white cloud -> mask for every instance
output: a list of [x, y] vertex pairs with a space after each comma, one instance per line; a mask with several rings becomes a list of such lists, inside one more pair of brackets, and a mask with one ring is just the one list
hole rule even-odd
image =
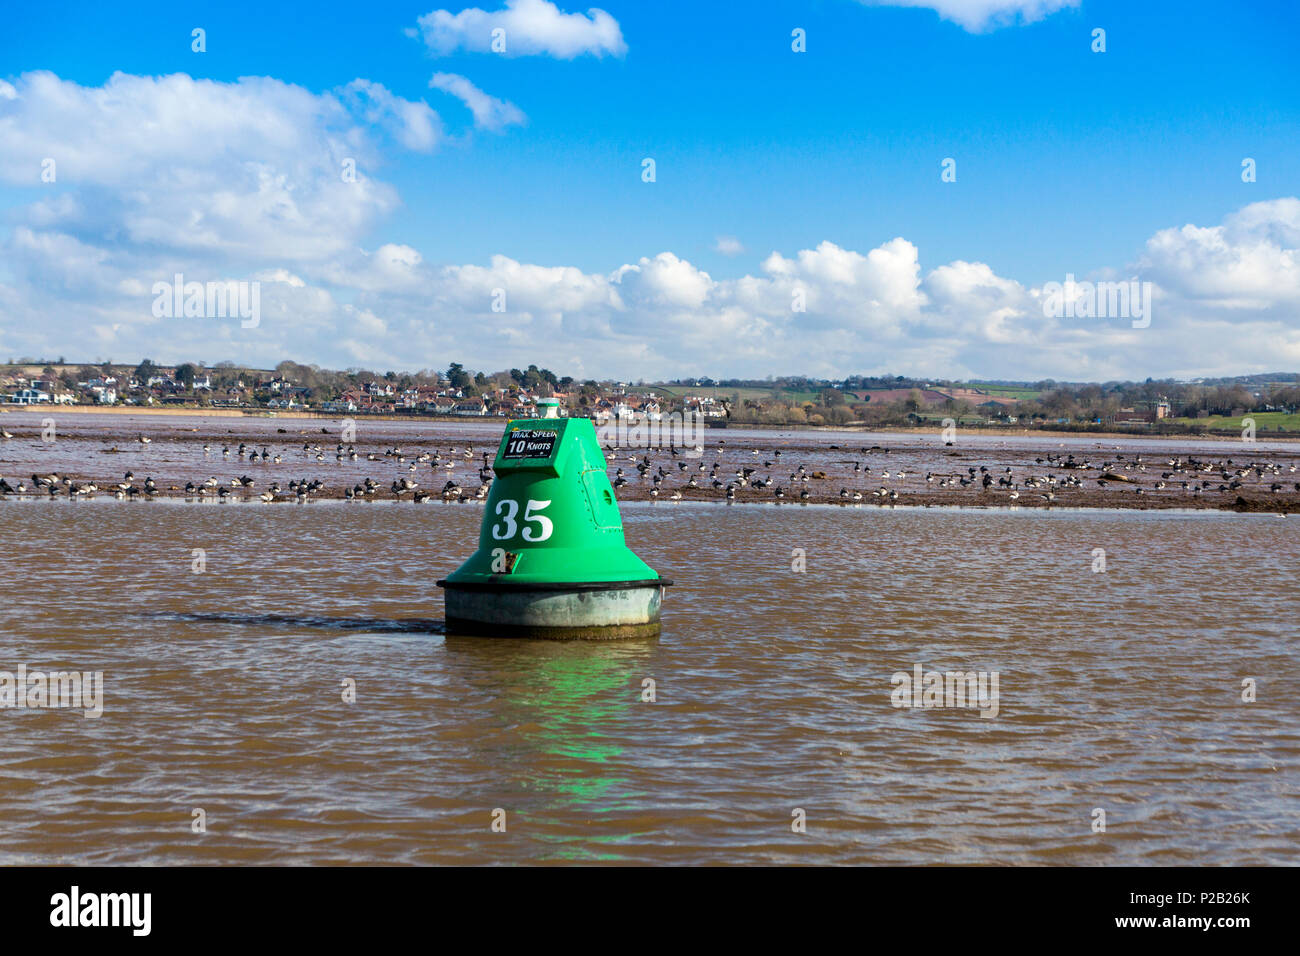
[[[1202, 232], [1168, 229], [1148, 245], [1163, 253], [1174, 239], [1195, 254], [1135, 267], [1141, 278], [1163, 269], [1151, 328], [1134, 330], [1127, 321], [1049, 319], [1042, 314], [1042, 291], [997, 274], [985, 263], [955, 260], [922, 274], [917, 247], [900, 237], [863, 253], [826, 242], [790, 255], [772, 253], [759, 274], [721, 280], [667, 251], [601, 274], [495, 256], [487, 264], [431, 265], [412, 247], [394, 244], [343, 258], [326, 277], [337, 294], [283, 269], [262, 272], [262, 321], [257, 331], [242, 331], [236, 323], [183, 323], [152, 319], [143, 289], [158, 269], [136, 276], [91, 243], [19, 227], [5, 250], [17, 283], [0, 289], [7, 321], [0, 324], [0, 352], [64, 353], [93, 326], [96, 349], [132, 358], [147, 354], [160, 359], [229, 358], [271, 366], [285, 356], [343, 367], [359, 363], [407, 368], [453, 359], [487, 370], [535, 362], [565, 371], [633, 378], [698, 374], [728, 375], [888, 373], [936, 376], [1081, 379], [1242, 373], [1300, 366], [1299, 282], [1285, 270], [1270, 272], [1276, 283], [1267, 290], [1232, 267], [1205, 287]], [[1287, 203], [1268, 210], [1250, 208], [1207, 232], [1229, 236], [1245, 222], [1247, 233], [1210, 246], [1213, 256], [1234, 264], [1242, 258], [1272, 267], [1298, 254], [1294, 246], [1259, 250], [1256, 237], [1288, 230]], [[1223, 284], [1240, 277], [1248, 294], [1225, 296]], [[791, 309], [796, 288], [806, 295], [807, 312]], [[503, 292], [505, 312], [492, 310]], [[572, 366], [576, 348], [583, 369]]]
[[973, 325], [978, 334], [988, 342], [1012, 345], [1024, 341], [1024, 336], [1045, 330], [1043, 324], [1036, 320], [1041, 317], [1041, 309], [1026, 290], [1017, 282], [997, 276], [987, 264], [957, 261], [934, 269], [927, 277], [924, 284], [933, 308], [932, 321], [945, 334], [960, 333]]
[[1288, 198], [1250, 204], [1227, 218], [1222, 225], [1206, 228], [1190, 225], [1160, 231], [1148, 241], [1140, 263], [1143, 272], [1167, 290], [1186, 298], [1234, 310], [1261, 310], [1283, 305], [1295, 309], [1300, 303], [1300, 200]]
[[941, 17], [956, 23], [971, 32], [980, 32], [1016, 23], [1034, 23], [1063, 8], [1079, 6], [1080, 0], [860, 0], [869, 5], [933, 9]]
[[636, 266], [625, 267], [619, 274], [619, 284], [635, 290], [639, 301], [659, 305], [697, 310], [703, 307], [716, 285], [709, 275], [669, 252], [663, 252], [652, 258], [642, 258]]
[[[437, 138], [438, 118], [426, 104], [402, 100], [377, 84], [357, 80], [339, 93], [318, 94], [269, 78], [244, 78], [229, 84], [185, 76], [141, 77], [116, 73], [101, 87], [86, 87], [42, 71], [19, 76], [13, 98], [0, 99], [0, 182], [23, 185], [39, 183], [43, 159], [55, 159], [58, 187], [68, 190], [33, 207], [30, 223], [78, 237], [100, 236], [112, 231], [119, 246], [206, 253], [244, 259], [324, 260], [342, 253], [398, 203], [394, 189], [366, 175], [383, 157], [382, 129], [410, 148], [430, 149]], [[346, 182], [342, 172], [349, 161], [357, 167], [356, 181]]]
[[601, 310], [621, 307], [621, 302], [617, 292], [603, 276], [586, 274], [574, 267], [549, 267], [521, 263], [504, 256], [492, 256], [489, 266], [466, 265], [442, 267], [436, 274], [435, 297], [469, 315], [498, 316], [494, 321], [501, 321], [500, 316], [491, 309], [497, 289], [505, 291], [508, 316], [529, 320], [536, 314], [555, 318], [568, 311]]
[[739, 255], [744, 251], [744, 247], [738, 238], [731, 236], [718, 236], [715, 241], [714, 250], [722, 255], [731, 256]]
[[752, 297], [761, 289], [781, 291], [780, 309], [789, 311], [796, 290], [801, 291], [808, 317], [805, 322], [825, 325], [840, 316], [857, 329], [891, 337], [901, 334], [905, 327], [919, 322], [926, 299], [920, 288], [920, 267], [918, 249], [905, 239], [896, 238], [863, 255], [825, 240], [815, 250], [801, 250], [793, 261], [774, 251], [761, 266], [771, 278], [769, 282], [750, 286], [748, 292]]
[[430, 152], [439, 143], [443, 133], [440, 117], [426, 104], [419, 101], [408, 101], [394, 95], [380, 84], [357, 78], [343, 89], [361, 102], [366, 121], [374, 125], [382, 125], [407, 149], [420, 152]]
[[[1158, 230], [1118, 276], [1153, 282], [1157, 298], [1150, 328], [1134, 329], [1128, 321], [1049, 319], [1042, 312], [1043, 290], [996, 273], [988, 263], [960, 260], [923, 267], [921, 250], [901, 236], [860, 251], [826, 241], [804, 250], [772, 251], [753, 274], [718, 278], [669, 249], [595, 269], [494, 256], [485, 263], [432, 263], [414, 246], [372, 237], [399, 200], [395, 190], [365, 174], [396, 141], [420, 150], [436, 145], [439, 127], [431, 110], [363, 80], [321, 95], [270, 79], [247, 78], [233, 83], [116, 75], [96, 89], [39, 73], [20, 75], [0, 102], [0, 181], [24, 187], [34, 200], [5, 210], [10, 232], [0, 237], [0, 354], [74, 354], [77, 359], [236, 360], [270, 367], [285, 357], [343, 367], [361, 362], [407, 369], [454, 360], [489, 370], [535, 362], [575, 374], [627, 377], [870, 373], [1067, 379], [1228, 374], [1300, 368], [1300, 198], [1277, 198], [1245, 206], [1217, 224], [1190, 224]], [[189, 281], [260, 280], [262, 322], [253, 330], [234, 322], [158, 319], [151, 314], [152, 285], [181, 272]], [[38, 188], [40, 159], [58, 158], [59, 182]], [[339, 166], [346, 157], [357, 160], [358, 182], [343, 182]]]
[[512, 103], [492, 97], [481, 90], [465, 77], [448, 73], [436, 73], [430, 81], [429, 86], [446, 92], [460, 99], [472, 112], [476, 128], [498, 131], [512, 125], [524, 125], [527, 119], [523, 112]]
[[[668, 251], [601, 273], [493, 256], [487, 264], [435, 265], [410, 246], [391, 244], [343, 257], [325, 275], [337, 294], [283, 269], [256, 273], [262, 280], [262, 326], [246, 333], [235, 323], [177, 323], [150, 317], [143, 277], [124, 270], [102, 247], [20, 226], [5, 251], [19, 282], [0, 288], [0, 301], [14, 322], [0, 324], [0, 352], [64, 353], [93, 326], [96, 350], [166, 359], [226, 358], [271, 365], [285, 356], [343, 367], [359, 363], [405, 368], [430, 364], [429, 355], [489, 370], [534, 362], [567, 372], [637, 378], [698, 374], [731, 375], [876, 373], [1070, 380], [1225, 374], [1293, 368], [1300, 365], [1299, 281], [1286, 267], [1298, 250], [1259, 239], [1290, 234], [1293, 199], [1245, 208], [1218, 227], [1165, 230], [1152, 238], [1135, 274], [1159, 283], [1153, 322], [1148, 329], [1133, 329], [1128, 321], [1047, 319], [1042, 312], [1042, 291], [997, 274], [986, 263], [957, 260], [922, 273], [917, 247], [899, 237], [863, 253], [828, 242], [792, 254], [772, 253], [759, 274], [720, 280]], [[1231, 266], [1211, 281], [1205, 278], [1205, 249]], [[1235, 266], [1240, 261], [1263, 262], [1272, 286]], [[805, 294], [807, 312], [791, 308], [795, 289]], [[1244, 294], [1224, 295], [1231, 281], [1242, 281]], [[505, 312], [493, 311], [503, 292]]]
[[258, 281], [283, 283], [296, 288], [302, 288], [307, 285], [301, 278], [284, 269], [272, 269], [254, 273], [253, 278]]
[[447, 10], [435, 10], [418, 18], [419, 31], [429, 49], [437, 55], [446, 55], [461, 49], [473, 52], [489, 52], [493, 50], [493, 31], [503, 30], [504, 56], [544, 55], [564, 59], [572, 59], [585, 54], [623, 56], [627, 50], [618, 21], [604, 11], [592, 8], [587, 14], [562, 12], [550, 0], [507, 0], [503, 9], [492, 11], [471, 7], [454, 14]]

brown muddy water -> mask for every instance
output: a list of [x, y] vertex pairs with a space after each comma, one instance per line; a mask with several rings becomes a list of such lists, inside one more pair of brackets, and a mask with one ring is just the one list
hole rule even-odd
[[[0, 863], [707, 863], [1294, 864], [1300, 861], [1300, 687], [1296, 667], [1300, 518], [1214, 512], [908, 509], [647, 502], [624, 505], [628, 542], [677, 585], [669, 590], [659, 639], [619, 644], [556, 643], [446, 637], [436, 581], [472, 550], [480, 505], [314, 502], [270, 508], [234, 502], [97, 500], [0, 501], [0, 547], [7, 565], [0, 610], [0, 669], [103, 671], [102, 717], [68, 709], [0, 709]], [[892, 674], [921, 669], [997, 672], [1000, 698], [996, 717], [968, 708], [895, 708]], [[1241, 701], [1245, 678], [1257, 682], [1255, 703]], [[795, 810], [806, 813], [806, 833], [792, 832]], [[644, 679], [655, 680], [655, 702], [642, 701]], [[805, 552], [806, 571], [792, 571], [794, 549]], [[505, 833], [492, 830], [495, 809], [505, 810]], [[1105, 549], [1106, 571], [1093, 572], [1096, 548]], [[193, 832], [201, 808], [207, 832]]]

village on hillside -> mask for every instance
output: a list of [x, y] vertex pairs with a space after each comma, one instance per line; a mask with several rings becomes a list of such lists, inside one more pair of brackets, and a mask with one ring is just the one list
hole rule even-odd
[[[162, 366], [146, 360], [134, 367], [110, 364], [14, 363], [0, 367], [0, 403], [9, 405], [106, 406], [150, 408], [168, 407], [327, 414], [418, 415], [518, 418], [530, 415], [537, 398], [557, 398], [568, 415], [658, 418], [670, 403], [660, 393], [618, 382], [579, 382], [533, 366], [493, 374], [471, 373], [455, 362], [447, 370], [416, 373], [334, 372], [284, 361], [274, 370], [263, 371], [220, 365], [211, 368], [195, 365]], [[717, 419], [725, 418], [724, 404], [712, 396], [687, 396], [671, 403], [671, 408]]]
[[1236, 419], [1255, 414], [1262, 432], [1300, 431], [1300, 376], [1283, 374], [1239, 380], [1089, 384], [1054, 383], [957, 383], [860, 376], [838, 381], [789, 378], [761, 381], [686, 379], [654, 384], [587, 380], [581, 382], [534, 365], [492, 373], [472, 372], [455, 362], [446, 369], [415, 372], [335, 371], [285, 360], [270, 371], [238, 367], [232, 363], [160, 365], [146, 359], [134, 366], [102, 362], [90, 365], [23, 360], [0, 366], [0, 403], [10, 406], [75, 406], [228, 409], [254, 414], [293, 412], [326, 415], [439, 416], [529, 418], [539, 397], [559, 399], [563, 415], [656, 421], [670, 414], [697, 416], [711, 425], [880, 427], [925, 425], [948, 421], [966, 426], [1098, 430], [1208, 431], [1237, 428]]

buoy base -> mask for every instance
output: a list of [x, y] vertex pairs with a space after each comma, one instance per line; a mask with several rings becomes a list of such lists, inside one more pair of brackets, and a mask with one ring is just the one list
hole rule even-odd
[[484, 622], [449, 617], [446, 620], [446, 636], [451, 637], [488, 637], [560, 641], [616, 641], [654, 638], [660, 636], [661, 628], [659, 622], [637, 625], [594, 626], [577, 628], [573, 627], [540, 627], [525, 625], [488, 624]]
[[660, 611], [663, 588], [672, 583], [663, 579], [650, 581], [520, 585], [509, 582], [458, 583], [447, 581], [436, 582], [445, 589], [446, 627], [448, 635], [492, 636], [555, 640], [621, 640], [654, 637], [660, 633]]

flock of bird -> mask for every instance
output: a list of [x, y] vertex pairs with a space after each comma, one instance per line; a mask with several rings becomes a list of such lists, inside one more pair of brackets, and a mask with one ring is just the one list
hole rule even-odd
[[[946, 489], [972, 489], [981, 495], [1004, 496], [1007, 501], [1043, 501], [1050, 505], [1061, 499], [1057, 492], [1089, 488], [1131, 488], [1136, 497], [1167, 490], [1197, 497], [1206, 493], [1268, 490], [1270, 494], [1300, 492], [1300, 482], [1293, 479], [1298, 466], [1269, 462], [1234, 463], [1233, 459], [1202, 459], [1192, 456], [1162, 459], [1154, 465], [1139, 454], [1129, 458], [1120, 453], [1096, 462], [1070, 454], [1035, 457], [1032, 467], [973, 465], [950, 472], [922, 471], [888, 465], [878, 470], [863, 460], [852, 460], [852, 471], [858, 482], [866, 479], [866, 487], [840, 486], [836, 495], [833, 481], [826, 471], [798, 462], [782, 481], [781, 450], [751, 449], [754, 464], [736, 463], [724, 465], [721, 446], [713, 463], [683, 461], [677, 448], [670, 448], [670, 461], [657, 464], [647, 455], [625, 457], [636, 469], [635, 479], [621, 466], [615, 467], [614, 488], [649, 484], [648, 496], [682, 500], [684, 491], [692, 497], [720, 495], [728, 500], [804, 500], [894, 503], [904, 494], [921, 501]], [[889, 449], [873, 446], [861, 449], [863, 456], [887, 455]], [[611, 463], [622, 459], [613, 449], [605, 449]]]
[[[725, 440], [719, 442], [710, 464], [703, 447], [668, 447], [668, 458], [655, 461], [647, 451], [629, 455], [626, 449], [604, 448], [614, 488], [628, 497], [744, 500], [896, 503], [902, 499], [923, 503], [946, 498], [945, 489], [971, 489], [981, 500], [1055, 504], [1065, 492], [1093, 487], [1131, 490], [1137, 497], [1156, 492], [1189, 496], [1246, 491], [1280, 494], [1300, 491], [1296, 464], [1184, 456], [1148, 461], [1140, 454], [1077, 458], [1074, 454], [1047, 454], [1021, 466], [978, 464], [943, 472], [889, 465], [889, 448], [861, 447], [861, 457], [835, 462], [853, 468], [849, 485], [836, 481], [826, 468], [788, 460], [811, 449], [727, 449]], [[248, 472], [221, 479], [214, 475], [164, 487], [148, 475], [141, 482], [128, 470], [121, 480], [102, 483], [51, 473], [12, 484], [0, 477], [0, 495], [92, 496], [103, 491], [123, 500], [180, 494], [193, 499], [257, 499], [268, 503], [340, 496], [347, 500], [484, 501], [494, 479], [488, 452], [476, 453], [472, 447], [408, 451], [396, 446], [364, 454], [341, 440], [331, 448], [305, 440], [298, 452], [247, 443], [202, 446], [204, 459], [267, 465], [362, 461], [391, 466], [400, 471], [389, 483], [366, 476], [359, 481], [328, 484], [318, 477], [268, 481], [264, 486]], [[454, 473], [459, 468], [477, 469], [477, 484], [463, 483]], [[142, 434], [137, 440], [143, 446], [151, 440]], [[872, 458], [887, 462], [882, 466], [868, 463]]]
[[[90, 497], [102, 492], [120, 499], [152, 498], [164, 494], [181, 494], [190, 499], [256, 498], [267, 503], [292, 500], [302, 502], [329, 490], [324, 479], [301, 477], [284, 483], [273, 479], [259, 495], [257, 479], [246, 473], [221, 480], [215, 475], [183, 485], [160, 486], [151, 475], [138, 482], [133, 471], [127, 471], [121, 480], [100, 484], [93, 480], [78, 480], [67, 474], [32, 474], [30, 486], [24, 479], [12, 484], [0, 476], [0, 495], [40, 495], [71, 498]], [[406, 473], [394, 478], [387, 487], [368, 476], [341, 489], [345, 500], [366, 500], [389, 496], [418, 503], [436, 500], [454, 502], [485, 500], [493, 477], [487, 453], [482, 453], [476, 488], [465, 488], [452, 473], [457, 467], [476, 458], [471, 446], [461, 450], [454, 447], [444, 455], [441, 451], [405, 452], [399, 447], [391, 447], [383, 452], [364, 455], [366, 461], [390, 463], [404, 468]], [[286, 462], [289, 452], [272, 453], [268, 445], [260, 448], [242, 442], [236, 447], [222, 446], [219, 452], [209, 444], [203, 445], [204, 458], [236, 459], [250, 464]], [[355, 447], [339, 442], [332, 451], [336, 462], [361, 460]], [[327, 461], [326, 448], [304, 442], [300, 458], [309, 461]], [[441, 488], [433, 492], [422, 487], [417, 475], [420, 465], [428, 465], [434, 475], [428, 486]], [[148, 438], [141, 435], [140, 444], [150, 443]]]

